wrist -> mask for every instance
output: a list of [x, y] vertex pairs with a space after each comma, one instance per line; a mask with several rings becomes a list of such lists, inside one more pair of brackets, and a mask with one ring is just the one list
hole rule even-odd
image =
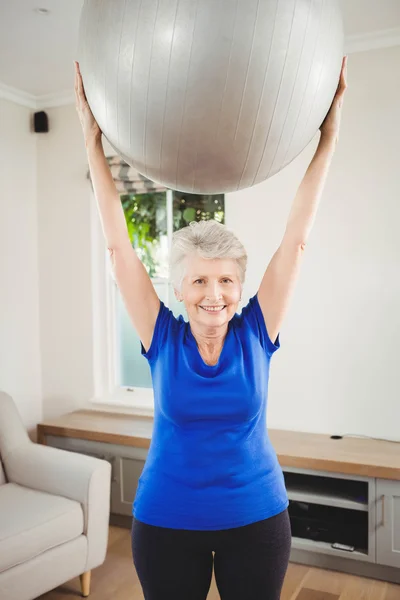
[[336, 133], [326, 132], [322, 131], [320, 136], [319, 145], [321, 147], [328, 150], [334, 151], [336, 148], [338, 137]]
[[102, 148], [102, 136], [101, 131], [100, 133], [92, 134], [91, 135], [86, 137], [85, 140], [85, 144], [87, 151], [95, 150], [101, 148]]

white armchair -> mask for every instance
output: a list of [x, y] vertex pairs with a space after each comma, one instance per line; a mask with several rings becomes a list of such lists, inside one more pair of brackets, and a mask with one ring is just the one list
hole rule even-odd
[[89, 595], [91, 570], [104, 562], [107, 549], [110, 499], [111, 466], [107, 461], [33, 443], [27, 434], [12, 398], [0, 391], [0, 600], [31, 600], [79, 575], [83, 597]]

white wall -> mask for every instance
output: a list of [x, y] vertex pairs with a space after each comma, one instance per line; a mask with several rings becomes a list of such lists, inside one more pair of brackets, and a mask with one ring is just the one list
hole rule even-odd
[[36, 174], [36, 136], [31, 131], [30, 117], [32, 111], [8, 101], [0, 99], [0, 389], [13, 396], [27, 428], [33, 433], [37, 422], [42, 418], [41, 370], [40, 356], [38, 244]]
[[[302, 273], [282, 334], [282, 347], [275, 357], [271, 374], [269, 426], [307, 431], [353, 433], [399, 438], [398, 388], [396, 375], [399, 332], [398, 308], [400, 304], [399, 269], [400, 247], [397, 225], [400, 221], [399, 190], [397, 166], [398, 156], [400, 88], [397, 75], [400, 58], [400, 47], [351, 55], [349, 63], [349, 82], [340, 141], [318, 218], [306, 251]], [[51, 132], [39, 140], [38, 149], [41, 317], [44, 411], [46, 417], [87, 405], [87, 399], [93, 395], [92, 366], [92, 328], [90, 243], [90, 212], [84, 147], [75, 110], [73, 106], [49, 110]], [[248, 294], [255, 292], [264, 269], [280, 241], [291, 201], [311, 156], [312, 145], [293, 164], [265, 184], [227, 197], [227, 222], [239, 235], [249, 251]]]
[[[400, 390], [398, 374], [400, 327], [400, 181], [398, 173], [400, 129], [399, 123], [400, 89], [399, 71], [400, 51], [398, 47], [350, 55], [348, 71], [349, 87], [345, 102], [340, 140], [318, 216], [305, 253], [302, 272], [281, 335], [281, 348], [273, 359], [270, 390], [269, 423], [271, 427], [320, 432], [355, 433], [400, 439]], [[227, 200], [227, 222], [240, 236], [249, 252], [248, 295], [256, 290], [265, 266], [281, 239], [292, 199], [313, 153], [317, 137], [311, 146], [286, 169], [270, 180], [250, 190], [230, 195]]]
[[43, 378], [43, 408], [45, 418], [50, 418], [78, 408], [93, 395], [92, 378], [92, 320], [90, 226], [90, 185], [86, 178], [87, 168], [86, 154], [80, 124], [73, 105], [48, 110], [50, 132], [38, 139], [38, 219], [40, 232], [39, 245], [40, 277], [40, 301]]

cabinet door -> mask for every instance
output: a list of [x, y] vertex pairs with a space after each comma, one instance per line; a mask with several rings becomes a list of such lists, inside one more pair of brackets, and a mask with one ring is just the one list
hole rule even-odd
[[377, 520], [376, 524], [377, 530], [377, 563], [400, 568], [400, 481], [396, 481], [381, 479], [377, 479]]
[[132, 504], [135, 497], [139, 478], [143, 469], [145, 461], [143, 460], [127, 457], [114, 456], [112, 460], [112, 480], [111, 503], [111, 513], [130, 516], [132, 515]]

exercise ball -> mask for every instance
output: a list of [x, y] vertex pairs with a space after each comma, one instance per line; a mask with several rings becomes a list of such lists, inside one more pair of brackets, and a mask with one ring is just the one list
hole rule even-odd
[[176, 190], [195, 193], [215, 193], [230, 192], [255, 185], [280, 171], [302, 151], [315, 135], [329, 109], [339, 81], [343, 52], [343, 28], [338, 0], [85, 0], [81, 14], [78, 56], [88, 102], [104, 135], [120, 156], [147, 178]]

